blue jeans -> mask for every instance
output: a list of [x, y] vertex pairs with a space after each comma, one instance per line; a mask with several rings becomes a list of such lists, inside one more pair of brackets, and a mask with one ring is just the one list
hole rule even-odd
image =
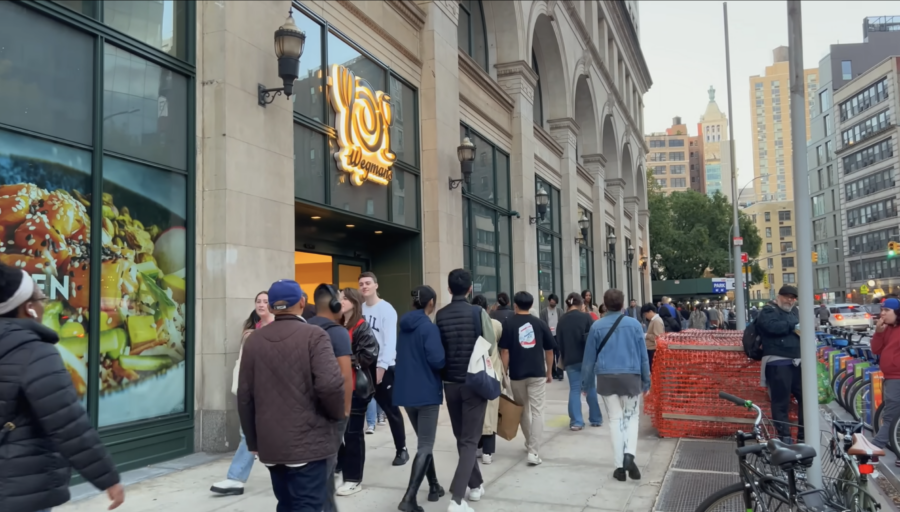
[[[584, 422], [582, 414], [581, 400], [580, 400], [582, 389], [581, 364], [568, 366], [565, 369], [570, 387], [568, 405], [568, 413], [570, 417], [570, 426], [584, 427]], [[589, 421], [591, 425], [597, 425], [602, 424], [602, 415], [599, 404], [598, 397], [596, 390], [596, 381], [592, 380], [590, 387], [586, 393], [586, 397], [589, 409]]]
[[227, 476], [228, 480], [234, 480], [246, 483], [249, 477], [255, 461], [255, 456], [249, 452], [246, 443], [245, 437], [242, 431], [240, 432], [241, 440], [228, 471]]
[[376, 402], [373, 398], [370, 402], [366, 412], [366, 423], [368, 426], [372, 426], [376, 425], [377, 415], [382, 413], [382, 409]]
[[278, 502], [275, 512], [321, 512], [327, 499], [327, 492], [334, 492], [333, 487], [327, 490], [327, 460], [322, 460], [308, 463], [304, 466], [293, 468], [282, 465], [267, 467], [270, 473], [274, 495]]

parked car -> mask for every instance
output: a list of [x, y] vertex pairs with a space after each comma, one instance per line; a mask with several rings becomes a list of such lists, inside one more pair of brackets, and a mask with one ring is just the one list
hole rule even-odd
[[864, 306], [868, 312], [872, 315], [873, 320], [877, 319], [881, 313], [881, 304], [866, 304]]
[[874, 326], [873, 315], [864, 307], [858, 304], [832, 304], [828, 306], [831, 314], [829, 318], [829, 323], [831, 327], [840, 327], [852, 329], [860, 331], [865, 331]]

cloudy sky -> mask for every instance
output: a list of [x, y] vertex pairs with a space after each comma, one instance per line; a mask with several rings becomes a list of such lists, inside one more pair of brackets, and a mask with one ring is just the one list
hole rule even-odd
[[[691, 129], [691, 135], [696, 135], [696, 126], [708, 103], [707, 91], [711, 84], [716, 90], [716, 100], [721, 110], [727, 114], [727, 92], [722, 1], [658, 1], [646, 0], [639, 2], [641, 45], [654, 83], [645, 97], [645, 130], [651, 132], [662, 131], [671, 126], [672, 117], [679, 116]], [[765, 74], [765, 67], [772, 64], [772, 49], [787, 44], [787, 1], [742, 1], [728, 2], [730, 33], [734, 126], [739, 186], [753, 178], [749, 87], [749, 76]], [[802, 1], [804, 52], [804, 68], [818, 68], [819, 60], [829, 53], [829, 45], [839, 43], [857, 43], [863, 41], [862, 22], [866, 16], [900, 15], [900, 2], [855, 0], [851, 2]]]

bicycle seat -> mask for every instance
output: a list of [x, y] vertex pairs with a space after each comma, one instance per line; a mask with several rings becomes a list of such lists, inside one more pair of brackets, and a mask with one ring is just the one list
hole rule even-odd
[[852, 439], [852, 446], [846, 451], [850, 455], [857, 456], [861, 455], [874, 456], [885, 456], [885, 451], [871, 443], [867, 438], [860, 434], [853, 434]]
[[790, 445], [778, 440], [773, 439], [767, 442], [767, 447], [770, 453], [770, 460], [772, 464], [780, 467], [789, 466], [795, 464], [806, 467], [810, 465], [816, 456], [816, 451], [813, 447], [802, 444], [794, 444]]

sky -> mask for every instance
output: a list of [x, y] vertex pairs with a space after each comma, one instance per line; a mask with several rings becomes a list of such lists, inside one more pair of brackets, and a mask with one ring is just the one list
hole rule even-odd
[[[727, 116], [727, 85], [724, 30], [722, 1], [664, 1], [642, 0], [639, 5], [641, 47], [654, 83], [644, 97], [644, 126], [647, 133], [660, 132], [671, 126], [673, 116], [680, 116], [691, 130], [691, 135], [696, 135], [696, 126], [709, 101], [707, 91], [711, 84], [716, 90], [716, 102]], [[728, 2], [733, 100], [733, 124], [739, 187], [753, 179], [753, 162], [749, 89], [749, 76], [765, 74], [765, 67], [772, 64], [772, 49], [787, 44], [787, 1], [742, 1]], [[862, 21], [867, 16], [900, 15], [900, 2], [855, 0], [846, 2], [830, 1], [802, 1], [804, 69], [818, 68], [819, 61], [830, 52], [830, 44], [863, 42]]]

